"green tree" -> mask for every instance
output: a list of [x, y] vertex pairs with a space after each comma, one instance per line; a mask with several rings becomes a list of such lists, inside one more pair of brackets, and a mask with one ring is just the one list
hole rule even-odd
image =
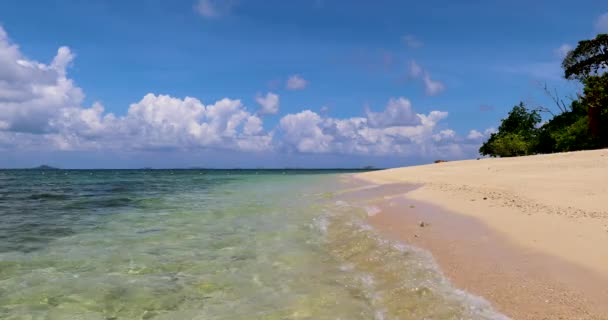
[[583, 81], [590, 76], [599, 75], [603, 69], [608, 68], [608, 34], [599, 34], [593, 39], [580, 41], [575, 49], [569, 52], [564, 59], [562, 64], [565, 78], [570, 79], [575, 79]]
[[518, 105], [514, 106], [506, 118], [502, 120], [497, 132], [492, 134], [488, 140], [480, 147], [479, 152], [483, 155], [506, 157], [526, 155], [536, 153], [536, 147], [538, 144], [539, 131], [538, 126], [541, 120], [541, 117], [538, 110], [529, 110], [523, 102]]
[[497, 135], [479, 150], [483, 155], [485, 150], [489, 151], [485, 155], [505, 157], [510, 157], [528, 155], [532, 149], [532, 142], [525, 139], [522, 135], [515, 133], [508, 133], [501, 135]]
[[594, 39], [580, 41], [575, 49], [569, 52], [563, 62], [564, 76], [568, 79], [580, 81], [584, 86], [583, 95], [572, 101], [569, 109], [558, 96], [554, 98], [561, 112], [545, 123], [539, 129], [541, 118], [538, 110], [529, 110], [522, 103], [514, 107], [505, 119], [503, 119], [497, 133], [491, 135], [489, 139], [482, 145], [479, 151], [483, 155], [507, 157], [532, 154], [582, 150], [608, 147], [608, 34], [599, 34]]
[[600, 76], [587, 77], [584, 81], [584, 95], [581, 99], [582, 103], [587, 106], [588, 122], [589, 132], [593, 138], [597, 140], [598, 147], [608, 147], [608, 74], [604, 74]]
[[591, 137], [588, 133], [587, 107], [578, 100], [573, 100], [569, 109], [555, 116], [544, 124], [540, 129], [539, 136], [539, 142], [537, 148], [537, 153], [550, 153], [557, 152], [572, 151], [592, 148], [593, 144]]
[[[584, 94], [579, 100], [586, 113], [586, 120], [578, 119], [572, 122], [572, 128], [563, 128], [551, 134], [555, 139], [564, 142], [554, 145], [558, 149], [566, 147], [571, 151], [574, 147], [578, 150], [603, 147], [608, 147], [608, 76], [606, 72], [608, 68], [608, 34], [599, 34], [593, 39], [580, 41], [576, 48], [567, 54], [562, 64], [564, 71], [564, 76], [568, 79], [575, 79], [581, 81], [584, 86]], [[559, 131], [566, 132], [577, 137], [567, 137], [562, 136], [558, 139]], [[571, 143], [580, 143], [580, 145], [568, 145]], [[583, 130], [586, 123], [588, 130]]]
[[588, 132], [588, 118], [583, 116], [576, 119], [575, 122], [552, 132], [552, 136], [555, 142], [554, 146], [556, 152], [562, 152], [593, 149], [597, 148], [597, 144]]

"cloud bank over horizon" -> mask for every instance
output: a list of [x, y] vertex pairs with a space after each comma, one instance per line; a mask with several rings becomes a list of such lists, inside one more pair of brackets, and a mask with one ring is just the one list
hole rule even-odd
[[[0, 26], [0, 148], [1, 152], [65, 151], [160, 152], [205, 150], [282, 155], [347, 155], [396, 157], [437, 158], [464, 158], [476, 156], [479, 144], [490, 132], [473, 130], [462, 137], [444, 124], [449, 112], [438, 110], [422, 113], [415, 111], [410, 100], [403, 97], [387, 97], [388, 102], [382, 111], [374, 111], [368, 108], [363, 116], [336, 118], [328, 116], [326, 112], [316, 113], [311, 106], [298, 112], [279, 114], [279, 94], [272, 92], [257, 95], [254, 100], [260, 107], [257, 112], [249, 110], [240, 99], [226, 98], [205, 105], [201, 99], [187, 96], [182, 98], [151, 92], [145, 95], [138, 101], [130, 104], [123, 115], [107, 112], [100, 101], [88, 106], [84, 105], [85, 93], [68, 75], [68, 69], [74, 63], [75, 55], [69, 47], [60, 47], [50, 63], [42, 63], [24, 56], [17, 44], [13, 43], [4, 29]], [[431, 79], [429, 73], [412, 61], [411, 76], [423, 81], [427, 95], [436, 95], [445, 89], [444, 85]], [[310, 83], [299, 75], [292, 75], [287, 79], [286, 90], [303, 90]], [[271, 128], [264, 127], [264, 117], [279, 115], [278, 125]], [[204, 11], [207, 1], [201, 1]]]

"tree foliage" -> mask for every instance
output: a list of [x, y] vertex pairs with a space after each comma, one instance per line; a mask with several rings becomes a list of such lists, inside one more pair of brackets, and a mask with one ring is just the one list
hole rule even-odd
[[480, 152], [484, 153], [481, 150], [487, 151], [489, 155], [495, 156], [506, 157], [521, 156], [530, 154], [531, 149], [531, 142], [527, 140], [521, 135], [514, 133], [506, 133], [506, 134], [494, 136], [496, 137], [486, 143], [488, 144], [481, 147]]
[[566, 78], [581, 81], [584, 86], [583, 94], [574, 99], [568, 108], [558, 97], [553, 97], [560, 108], [561, 113], [556, 115], [540, 126], [541, 117], [538, 110], [547, 110], [540, 108], [533, 110], [528, 109], [521, 103], [513, 108], [506, 118], [502, 120], [498, 130], [482, 145], [479, 151], [482, 155], [499, 156], [504, 157], [591, 149], [604, 148], [608, 147], [608, 72], [608, 34], [602, 34], [591, 40], [580, 41], [577, 47], [566, 56], [562, 64]]
[[[587, 133], [587, 111], [585, 106], [580, 101], [576, 100], [572, 102], [569, 110], [565, 111], [549, 120], [539, 129], [538, 143], [537, 148], [535, 153], [549, 153], [565, 151], [572, 151], [577, 149], [576, 146], [582, 146], [586, 149], [590, 148], [589, 136]], [[576, 137], [567, 137], [572, 134], [576, 134]]]
[[503, 119], [499, 128], [499, 132], [509, 132], [520, 133], [525, 135], [529, 135], [534, 134], [537, 125], [541, 120], [541, 116], [537, 110], [529, 110], [522, 101], [520, 104], [513, 107], [513, 108], [508, 114], [507, 118]]
[[601, 76], [590, 77], [584, 80], [585, 87], [584, 90], [584, 95], [581, 100], [583, 104], [587, 106], [589, 130], [593, 138], [597, 139], [599, 144], [603, 147], [608, 147], [608, 74], [604, 74]]
[[568, 79], [575, 79], [583, 81], [590, 76], [597, 75], [603, 70], [608, 68], [608, 34], [599, 34], [593, 39], [580, 41], [575, 49], [569, 52], [563, 61], [562, 66], [564, 70], [564, 76]]
[[526, 155], [534, 153], [537, 144], [539, 131], [537, 127], [541, 120], [541, 117], [538, 110], [529, 110], [523, 102], [518, 105], [514, 106], [506, 118], [502, 120], [497, 132], [492, 134], [487, 142], [481, 146], [479, 152], [483, 155], [506, 157]]

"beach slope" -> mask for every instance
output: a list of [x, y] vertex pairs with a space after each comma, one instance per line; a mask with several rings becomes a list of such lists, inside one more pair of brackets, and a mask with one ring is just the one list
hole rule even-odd
[[[363, 173], [355, 177], [375, 185], [403, 183], [421, 185], [416, 189], [407, 193], [403, 201], [384, 206], [385, 213], [371, 219], [372, 224], [392, 235], [422, 246], [431, 251], [447, 274], [457, 285], [487, 298], [515, 318], [538, 319], [556, 316], [599, 319], [608, 319], [608, 228], [608, 150], [587, 151], [513, 158], [488, 159], [448, 162]], [[433, 222], [423, 228], [412, 226], [425, 218]], [[414, 203], [436, 213], [425, 216], [425, 209], [407, 210], [414, 207]], [[533, 289], [541, 285], [549, 289]]]

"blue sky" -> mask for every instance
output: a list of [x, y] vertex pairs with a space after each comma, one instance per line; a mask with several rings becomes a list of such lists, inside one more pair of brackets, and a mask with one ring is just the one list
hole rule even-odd
[[[20, 167], [48, 163], [64, 167], [168, 167], [201, 166], [256, 167], [393, 166], [423, 163], [439, 158], [459, 159], [475, 157], [480, 143], [512, 106], [520, 101], [554, 108], [542, 89], [544, 82], [564, 96], [577, 93], [578, 85], [561, 79], [560, 50], [608, 30], [608, 4], [603, 1], [513, 1], [497, 3], [488, 1], [351, 1], [313, 0], [307, 1], [199, 0], [177, 1], [21, 1], [0, 1], [0, 24], [6, 34], [0, 57], [0, 91], [0, 153], [0, 167]], [[197, 100], [195, 104], [185, 102], [186, 96]], [[27, 66], [17, 61], [36, 63]]]

